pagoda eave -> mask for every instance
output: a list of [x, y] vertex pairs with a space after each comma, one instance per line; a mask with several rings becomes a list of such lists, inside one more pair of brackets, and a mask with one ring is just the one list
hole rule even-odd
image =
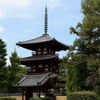
[[30, 65], [30, 64], [35, 62], [38, 61], [38, 62], [40, 61], [44, 62], [42, 61], [49, 61], [47, 60], [51, 61], [49, 60], [54, 60], [58, 61], [59, 58], [55, 55], [43, 55], [45, 56], [41, 55], [43, 56], [34, 56], [23, 58], [22, 57], [21, 64], [24, 65]]
[[45, 60], [59, 58], [55, 55], [43, 55], [45, 56], [41, 55], [43, 56], [39, 55], [41, 56], [37, 55], [39, 56], [32, 56], [24, 58], [22, 58], [21, 62], [28, 61], [36, 61]]
[[[47, 34], [43, 34], [43, 35], [37, 38], [33, 39], [27, 41], [19, 42], [15, 45], [17, 45], [30, 50], [35, 51], [36, 51], [37, 48], [42, 46], [43, 45], [48, 45], [52, 47], [52, 49], [56, 50], [54, 51], [68, 50], [70, 46], [65, 44], [58, 41], [54, 38], [52, 38]], [[42, 45], [41, 46], [41, 44], [42, 44]]]

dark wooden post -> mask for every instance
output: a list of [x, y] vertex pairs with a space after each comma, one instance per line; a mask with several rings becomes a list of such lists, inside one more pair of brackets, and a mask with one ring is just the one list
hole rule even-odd
[[39, 88], [39, 99], [40, 97], [40, 86]]
[[24, 100], [24, 88], [22, 88], [22, 100]]
[[27, 90], [26, 93], [26, 100], [28, 100], [33, 97], [33, 91], [29, 90]]

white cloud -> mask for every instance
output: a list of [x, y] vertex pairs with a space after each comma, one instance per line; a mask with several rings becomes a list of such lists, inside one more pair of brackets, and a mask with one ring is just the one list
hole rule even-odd
[[0, 11], [0, 17], [6, 17], [6, 14]]
[[0, 32], [4, 31], [5, 30], [3, 26], [0, 26]]
[[9, 57], [6, 57], [7, 61], [6, 59], [6, 66], [12, 65], [11, 64]]
[[[20, 6], [24, 7], [31, 4], [32, 2], [32, 0], [0, 0], [0, 5], [6, 5], [6, 7], [11, 6]], [[12, 9], [13, 9], [13, 8], [12, 7]]]
[[[3, 16], [11, 17], [17, 14], [27, 14], [26, 11], [27, 13], [29, 9], [31, 4], [32, 4], [32, 0], [0, 0], [0, 9], [1, 13], [0, 11], [0, 16], [5, 17]], [[23, 16], [26, 17], [28, 16]]]
[[34, 16], [30, 14], [18, 14], [11, 16], [14, 17], [18, 17], [29, 18], [33, 18]]
[[[36, 16], [35, 12], [40, 12], [41, 8], [45, 7], [45, 5], [47, 5], [51, 11], [55, 6], [58, 6], [62, 0], [0, 0], [0, 11], [4, 12], [0, 14], [3, 16], [6, 16], [7, 15], [7, 17], [27, 17], [28, 18]], [[6, 14], [4, 14], [5, 12]]]
[[5, 42], [6, 42], [6, 39], [1, 39]]
[[45, 6], [46, 5], [50, 7], [51, 8], [56, 6], [59, 5], [62, 0], [33, 0], [35, 1], [34, 4], [40, 7], [41, 5]]

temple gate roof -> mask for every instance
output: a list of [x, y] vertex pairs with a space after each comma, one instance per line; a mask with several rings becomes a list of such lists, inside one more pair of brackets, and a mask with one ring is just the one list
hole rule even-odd
[[23, 78], [13, 87], [37, 87], [45, 85], [46, 87], [46, 85], [54, 88], [56, 87], [54, 83], [52, 81], [53, 77], [54, 78], [59, 76], [56, 74], [51, 73], [47, 73], [45, 74], [31, 75], [24, 75]]

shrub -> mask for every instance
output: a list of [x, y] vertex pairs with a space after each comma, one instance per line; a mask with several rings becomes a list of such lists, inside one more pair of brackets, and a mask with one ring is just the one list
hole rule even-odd
[[98, 97], [96, 93], [88, 91], [79, 91], [81, 92], [77, 92], [69, 93], [67, 96], [67, 100], [98, 100]]
[[41, 100], [38, 98], [31, 98], [28, 100]]
[[4, 97], [6, 98], [2, 97], [4, 98], [0, 98], [0, 100], [18, 100], [15, 98], [8, 98]]
[[42, 97], [38, 98], [30, 98], [30, 100], [51, 100], [51, 98], [49, 97]]
[[41, 97], [40, 100], [51, 100], [51, 98], [49, 97]]

